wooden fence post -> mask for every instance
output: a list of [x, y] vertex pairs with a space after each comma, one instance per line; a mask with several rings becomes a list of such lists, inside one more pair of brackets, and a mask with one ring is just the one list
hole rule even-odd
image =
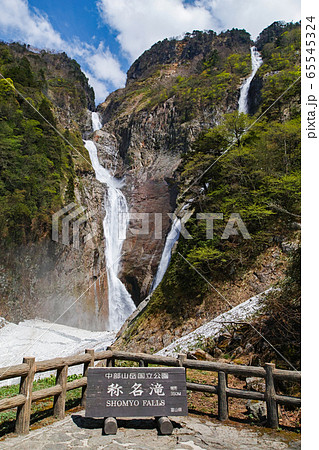
[[20, 435], [27, 434], [29, 433], [30, 420], [32, 399], [32, 390], [34, 377], [36, 366], [34, 357], [23, 357], [23, 363], [29, 364], [29, 371], [27, 375], [21, 377], [19, 394], [23, 394], [26, 398], [26, 402], [22, 405], [17, 407], [17, 411], [15, 427], [15, 432]]
[[220, 421], [224, 421], [228, 419], [228, 401], [226, 389], [227, 387], [227, 376], [224, 371], [219, 371], [218, 374], [218, 418]]
[[107, 361], [107, 367], [114, 367], [114, 358], [108, 358]]
[[62, 389], [61, 393], [54, 396], [54, 400], [53, 413], [58, 419], [63, 419], [65, 416], [65, 411], [66, 393], [66, 389], [68, 370], [68, 366], [66, 365], [61, 368], [57, 369], [56, 381], [56, 385], [60, 385]]
[[[115, 360], [112, 356], [111, 358], [108, 358], [106, 364], [107, 367], [114, 367], [115, 365]], [[113, 351], [112, 346], [111, 346], [106, 349], [111, 351], [112, 351], [112, 349]]]
[[180, 367], [183, 367], [183, 364], [184, 362], [187, 357], [187, 355], [185, 354], [180, 353], [182, 354], [178, 354], [178, 362]]
[[[83, 377], [87, 377], [88, 372], [88, 368], [94, 366], [94, 350], [92, 349], [86, 349], [85, 352], [86, 354], [90, 354], [91, 356], [91, 360], [88, 362], [84, 363], [83, 376]], [[87, 386], [83, 386], [82, 389], [81, 405], [85, 408], [86, 406], [86, 400], [87, 390]]]
[[[183, 367], [184, 362], [187, 358], [187, 355], [182, 353], [181, 353], [179, 354], [178, 355], [178, 359], [179, 367]], [[186, 372], [187, 369], [185, 367], [185, 379], [187, 375]]]
[[145, 367], [145, 365], [144, 360], [140, 360], [139, 363], [139, 367]]
[[278, 409], [276, 399], [276, 394], [274, 382], [273, 373], [276, 364], [269, 363], [265, 363], [266, 379], [266, 386], [265, 397], [267, 408], [267, 423], [269, 427], [274, 428], [278, 428], [279, 423], [278, 418]]

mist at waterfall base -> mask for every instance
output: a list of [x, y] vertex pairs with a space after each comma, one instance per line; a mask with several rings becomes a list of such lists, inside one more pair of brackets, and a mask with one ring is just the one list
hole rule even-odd
[[253, 79], [257, 71], [263, 62], [260, 54], [254, 46], [250, 48], [251, 52], [251, 61], [252, 71], [248, 78], [244, 81], [241, 87], [240, 91], [240, 95], [238, 105], [238, 112], [248, 114], [248, 98], [250, 86]]
[[[120, 237], [125, 236], [128, 223], [128, 207], [125, 196], [120, 189], [123, 185], [123, 181], [116, 178], [105, 168], [100, 164], [97, 154], [97, 148], [95, 144], [92, 140], [85, 140], [85, 146], [89, 153], [92, 165], [95, 171], [97, 180], [106, 185], [106, 189], [104, 201], [105, 215], [103, 222], [103, 226], [105, 241], [105, 257], [107, 270], [108, 290], [109, 317], [107, 326], [108, 330], [117, 331], [121, 326], [129, 315], [136, 309], [135, 305], [130, 295], [121, 281], [118, 277], [120, 266], [123, 242], [125, 242]], [[102, 126], [97, 113], [92, 112], [92, 123], [93, 131], [99, 130]]]

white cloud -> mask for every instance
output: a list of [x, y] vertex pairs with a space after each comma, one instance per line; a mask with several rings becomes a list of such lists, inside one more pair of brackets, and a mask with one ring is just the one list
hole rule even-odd
[[90, 82], [95, 91], [97, 102], [105, 100], [109, 88], [118, 88], [124, 85], [126, 76], [121, 69], [119, 62], [107, 47], [106, 50], [101, 42], [97, 48], [86, 43], [82, 43], [79, 39], [75, 39], [71, 42], [63, 40], [61, 36], [52, 26], [47, 16], [36, 10], [32, 10], [28, 4], [27, 0], [0, 0], [0, 29], [2, 33], [7, 39], [11, 38], [16, 41], [18, 40], [40, 48], [53, 49], [57, 51], [65, 51], [70, 57], [78, 59], [84, 70], [87, 70]]
[[227, 29], [236, 28], [244, 28], [251, 34], [253, 39], [266, 27], [276, 20], [295, 21], [300, 20], [300, 4], [299, 0], [238, 0], [196, 0], [191, 4], [181, 0], [97, 0], [102, 20], [118, 32], [117, 38], [123, 50], [131, 61], [138, 57], [141, 53], [157, 41], [165, 38], [183, 34], [184, 32], [196, 29], [212, 29], [217, 32]]
[[217, 18], [222, 28], [222, 29], [239, 28], [245, 28], [251, 35], [254, 40], [261, 31], [275, 21], [283, 20], [288, 22], [291, 21], [299, 21], [301, 17], [300, 6], [300, 0], [237, 0], [199, 0], [195, 3], [200, 7], [205, 7], [211, 15]]
[[168, 37], [180, 35], [187, 31], [191, 31], [194, 29], [211, 29], [214, 25], [214, 21], [211, 15], [204, 6], [200, 6], [184, 5], [182, 0], [151, 0], [99, 0], [98, 4], [102, 18], [106, 23], [119, 32], [117, 38], [124, 52], [127, 53], [130, 60], [134, 60], [145, 50], [158, 41]]
[[114, 86], [124, 85], [126, 77], [124, 73], [122, 72], [119, 61], [114, 57], [108, 48], [105, 51], [102, 42], [94, 55], [93, 53], [87, 61], [89, 66], [96, 76], [101, 80], [108, 80], [112, 82]]
[[0, 3], [1, 8], [0, 21], [1, 30], [10, 34], [14, 33], [15, 39], [18, 40], [22, 40], [34, 46], [41, 46], [45, 45], [46, 48], [62, 48], [64, 43], [59, 33], [55, 31], [45, 15], [41, 15], [37, 10], [31, 11], [26, 0], [1, 0]]
[[99, 80], [93, 75], [89, 72], [84, 71], [85, 74], [89, 80], [90, 85], [93, 87], [95, 93], [95, 97], [98, 103], [104, 101], [109, 94], [109, 92], [106, 86], [105, 82]]

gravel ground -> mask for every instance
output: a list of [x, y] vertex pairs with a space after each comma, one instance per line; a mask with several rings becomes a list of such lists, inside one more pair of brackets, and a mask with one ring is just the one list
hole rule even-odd
[[78, 449], [88, 448], [93, 449], [123, 450], [123, 448], [130, 450], [176, 449], [193, 450], [210, 449], [241, 450], [254, 450], [259, 449], [263, 450], [276, 449], [300, 449], [300, 441], [297, 436], [288, 434], [284, 432], [276, 432], [264, 429], [259, 429], [247, 426], [236, 426], [224, 424], [190, 416], [186, 417], [175, 417], [173, 421], [174, 427], [173, 435], [163, 436], [159, 435], [153, 419], [123, 419], [118, 421], [119, 428], [117, 434], [112, 436], [104, 435], [102, 430], [103, 420], [99, 419], [89, 419], [82, 416], [85, 412], [81, 411], [62, 420], [40, 429], [32, 431], [26, 436], [11, 436], [0, 442], [0, 448], [16, 448], [20, 450], [43, 450]]

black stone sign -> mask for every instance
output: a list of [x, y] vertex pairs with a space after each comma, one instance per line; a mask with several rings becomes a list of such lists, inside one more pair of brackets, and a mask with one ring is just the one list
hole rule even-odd
[[113, 367], [111, 368], [89, 368], [87, 383], [86, 417], [139, 417], [182, 416], [188, 414], [185, 368], [151, 368], [145, 367], [137, 368], [133, 367], [129, 368]]

